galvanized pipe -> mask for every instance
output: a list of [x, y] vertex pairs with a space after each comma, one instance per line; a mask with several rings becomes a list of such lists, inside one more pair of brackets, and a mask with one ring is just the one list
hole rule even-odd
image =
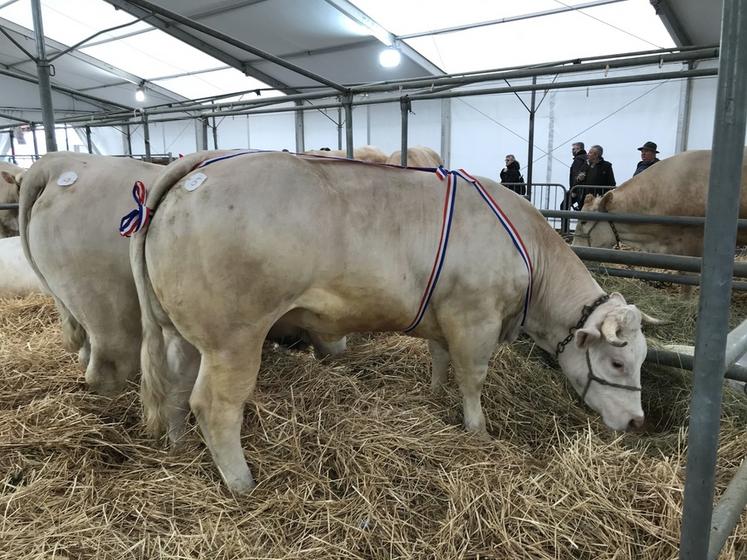
[[[691, 275], [671, 274], [633, 269], [624, 269], [597, 265], [587, 266], [590, 271], [606, 274], [610, 276], [671, 283], [675, 284], [700, 286], [700, 275]], [[732, 289], [740, 291], [747, 291], [747, 282], [734, 281]]]
[[409, 124], [409, 112], [411, 109], [411, 103], [408, 97], [406, 95], [400, 99], [401, 125], [401, 148], [400, 165], [404, 167], [407, 166], [408, 154], [407, 155], [408, 146]]
[[151, 162], [151, 151], [149, 129], [148, 115], [144, 109], [142, 115], [142, 121], [144, 141], [145, 157], [145, 161]]
[[[458, 97], [467, 97], [479, 95], [511, 93], [536, 89], [549, 90], [626, 83], [710, 76], [717, 75], [716, 68], [641, 75], [637, 76], [623, 76], [590, 80], [579, 80], [571, 82], [558, 82], [543, 84], [481, 89], [464, 91], [427, 94], [410, 94], [410, 100], [447, 99]], [[253, 110], [247, 107], [258, 104], [255, 102], [240, 102], [242, 103], [216, 104], [216, 107], [230, 106], [244, 108], [201, 112], [198, 116], [230, 116], [278, 113], [297, 110], [297, 107], [275, 107]], [[118, 126], [128, 123], [128, 120], [116, 120], [116, 118], [130, 116], [132, 112], [102, 115], [99, 119], [88, 117], [76, 117], [63, 120], [66, 122], [78, 122], [101, 126]], [[389, 96], [378, 98], [368, 98], [352, 101], [353, 106], [360, 106], [400, 102], [400, 97]], [[166, 108], [149, 111], [149, 114], [185, 113], [188, 109], [180, 108]], [[341, 107], [339, 103], [326, 103], [313, 106], [310, 110], [333, 109]], [[175, 118], [158, 120], [152, 122], [168, 122], [184, 120], [194, 116], [183, 116]], [[295, 100], [297, 96], [287, 96], [279, 99], [277, 103], [285, 103]], [[305, 97], [300, 95], [301, 99], [317, 99], [314, 95]], [[330, 96], [325, 94], [322, 98]]]
[[[583, 260], [598, 262], [633, 265], [655, 268], [662, 268], [690, 272], [701, 272], [701, 265], [706, 260], [697, 257], [629, 251], [619, 251], [608, 249], [593, 248], [578, 246], [569, 247]], [[734, 276], [741, 277], [747, 277], [747, 263], [734, 263], [729, 255], [729, 270], [733, 269]]]
[[[527, 167], [527, 177], [526, 181], [527, 185], [527, 195], [531, 201], [533, 174], [533, 162], [534, 140], [535, 127], [536, 105], [536, 91], [534, 88], [531, 92], [531, 98], [529, 110], [528, 152]], [[537, 76], [532, 76], [532, 85], [536, 87], [537, 81]]]
[[736, 363], [747, 351], [747, 320], [746, 320], [728, 334], [725, 353], [725, 363], [727, 368]]
[[[689, 354], [684, 354], [656, 348], [648, 348], [647, 355], [645, 361], [652, 364], [661, 365], [692, 371], [694, 362], [694, 357]], [[747, 382], [747, 367], [737, 365], [733, 365], [725, 372], [725, 377], [737, 381]]]
[[736, 526], [747, 503], [747, 460], [743, 460], [741, 465], [734, 477], [730, 482], [713, 511], [709, 546], [708, 551], [708, 560], [716, 560], [728, 537]]
[[353, 119], [352, 96], [348, 94], [344, 96], [343, 103], [345, 115], [345, 127], [346, 149], [346, 157], [352, 159], [354, 154], [353, 133]]
[[723, 0], [721, 44], [712, 153], [720, 155], [711, 162], [710, 185], [706, 215], [703, 267], [695, 347], [694, 388], [690, 413], [688, 448], [680, 554], [680, 560], [700, 560], [708, 555], [714, 491], [714, 482], [719, 435], [724, 363], [730, 310], [733, 255], [736, 239], [745, 133], [747, 121], [747, 37], [747, 3], [742, 0]]
[[[565, 217], [587, 221], [603, 221], [621, 223], [662, 224], [674, 225], [703, 226], [706, 220], [705, 217], [687, 216], [671, 216], [639, 214], [594, 212], [580, 211], [548, 210], [540, 210], [543, 216], [556, 218], [561, 217]], [[736, 221], [738, 229], [747, 228], [747, 219], [740, 219]]]
[[[596, 79], [584, 79], [566, 82], [558, 82], [542, 84], [527, 84], [520, 86], [480, 89], [457, 92], [439, 92], [431, 94], [410, 94], [411, 99], [436, 99], [485, 94], [512, 93], [516, 91], [532, 91], [532, 89], [556, 89], [572, 87], [584, 87], [597, 85], [691, 77], [715, 76], [718, 69], [698, 69], [633, 76], [619, 76]], [[311, 94], [294, 94], [277, 98], [274, 102], [278, 104], [299, 100], [311, 100], [328, 98], [338, 92], [328, 91]], [[202, 108], [204, 103], [192, 105], [170, 106], [148, 108], [151, 114], [181, 113]], [[266, 105], [268, 101], [248, 100], [240, 102], [227, 102], [216, 104], [215, 107], [240, 107], [245, 108], [257, 105]], [[397, 102], [400, 96], [395, 97], [386, 97], [354, 101], [354, 105]], [[110, 113], [100, 116], [101, 119], [124, 117], [132, 113], [129, 111]], [[480, 81], [493, 81], [502, 80], [506, 73], [501, 74], [491, 74], [489, 78]], [[338, 107], [339, 103], [315, 106], [316, 109]], [[560, 68], [569, 68], [578, 73], [584, 71], [577, 65]], [[236, 113], [223, 111], [215, 114], [247, 114], [243, 108], [241, 112]], [[545, 73], [553, 74], [558, 68]], [[610, 60], [609, 67], [616, 67]], [[368, 93], [361, 90], [354, 93]], [[279, 107], [277, 111], [288, 110]], [[64, 122], [73, 122], [70, 118]], [[691, 55], [693, 51], [685, 54]], [[456, 87], [463, 84], [455, 84]]]
[[46, 49], [40, 0], [31, 0], [32, 12], [37, 50], [37, 57], [36, 62], [42, 117], [45, 131], [46, 145], [46, 152], [57, 152], [57, 145], [55, 131], [54, 111], [53, 107], [51, 90], [50, 71], [51, 66], [48, 61], [46, 55]]

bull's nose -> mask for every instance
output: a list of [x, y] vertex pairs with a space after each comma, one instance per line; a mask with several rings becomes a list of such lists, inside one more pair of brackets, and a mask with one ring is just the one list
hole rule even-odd
[[645, 419], [644, 416], [636, 416], [631, 419], [629, 423], [628, 428], [630, 430], [638, 430], [642, 428], [644, 424]]

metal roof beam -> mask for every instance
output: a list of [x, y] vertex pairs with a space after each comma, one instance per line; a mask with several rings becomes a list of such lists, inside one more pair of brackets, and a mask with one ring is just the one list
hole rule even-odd
[[345, 15], [352, 20], [369, 29], [374, 36], [385, 45], [390, 46], [396, 43], [396, 47], [407, 57], [433, 75], [444, 75], [445, 72], [426, 58], [416, 50], [403, 42], [399, 41], [399, 37], [395, 36], [348, 0], [324, 0], [330, 5]]
[[[134, 110], [134, 107], [118, 103], [80, 92], [63, 86], [52, 84], [50, 89], [79, 98], [84, 101], [102, 106], [102, 109], [114, 107], [121, 110]], [[22, 72], [16, 70], [12, 71], [0, 68], [0, 74], [38, 85], [38, 79], [32, 75]]]
[[665, 27], [678, 46], [688, 46], [693, 44], [692, 41], [668, 0], [650, 0], [651, 5], [653, 6], [656, 13], [661, 19]]
[[600, 6], [608, 4], [621, 2], [627, 0], [596, 0], [581, 4], [562, 7], [543, 11], [520, 15], [513, 16], [458, 26], [397, 36], [400, 40], [404, 40], [435, 35], [467, 30], [482, 27], [547, 16], [550, 15]]
[[[134, 84], [139, 84], [145, 80], [140, 77], [120, 69], [79, 51], [69, 51], [68, 55], [80, 61], [107, 72], [112, 75]], [[7, 29], [28, 39], [35, 41], [34, 32], [6, 19], [0, 18], [0, 24]], [[181, 101], [186, 99], [186, 98], [162, 87], [154, 85], [149, 85], [150, 89], [163, 96], [176, 101]], [[46, 46], [54, 49], [59, 52], [67, 50], [69, 47], [47, 37], [45, 41]], [[10, 68], [15, 67], [27, 62], [27, 60], [9, 65]], [[113, 105], [121, 106], [118, 103]]]
[[[158, 17], [144, 19], [149, 23], [211, 55], [276, 88], [288, 91], [288, 86], [252, 67], [249, 63], [241, 61], [210, 44], [176, 27], [174, 23], [180, 24], [202, 33], [206, 34], [228, 44], [260, 57], [292, 71], [342, 92], [346, 91], [344, 86], [308, 71], [271, 54], [261, 50], [191, 19], [160, 7], [144, 0], [105, 0], [111, 4], [117, 6], [134, 15], [138, 15], [143, 11]], [[232, 62], [227, 61], [232, 58]]]

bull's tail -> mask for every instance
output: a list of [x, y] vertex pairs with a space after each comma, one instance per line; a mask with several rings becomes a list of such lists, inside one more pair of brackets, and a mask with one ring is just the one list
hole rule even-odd
[[35, 203], [43, 192], [50, 177], [46, 168], [41, 165], [36, 165], [27, 171], [18, 173], [15, 177], [16, 184], [20, 187], [18, 200], [19, 204], [19, 231], [24, 254], [32, 269], [47, 292], [53, 296], [61, 320], [63, 347], [70, 352], [78, 352], [83, 345], [87, 336], [85, 330], [59, 298], [54, 294], [37, 265], [30, 250], [28, 233], [32, 210]]
[[[142, 330], [141, 363], [141, 398], [146, 426], [151, 433], [157, 436], [163, 434], [168, 426], [166, 400], [169, 390], [169, 379], [171, 375], [167, 358], [166, 329], [173, 329], [170, 319], [158, 300], [151, 283], [145, 253], [147, 237], [147, 229], [143, 229], [132, 238], [130, 246], [130, 260], [141, 310]], [[148, 186], [147, 205], [155, 212], [163, 196], [182, 178], [204, 160], [228, 153], [224, 151], [196, 153], [172, 162], [158, 178], [152, 186]]]

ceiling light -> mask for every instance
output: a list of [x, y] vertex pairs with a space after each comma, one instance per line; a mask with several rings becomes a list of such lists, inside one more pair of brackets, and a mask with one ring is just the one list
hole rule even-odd
[[136, 101], [141, 102], [145, 102], [144, 82], [141, 82], [136, 90], [135, 95], [135, 97]]
[[383, 50], [379, 54], [379, 63], [382, 67], [387, 68], [392, 68], [396, 67], [400, 64], [401, 60], [401, 53], [395, 48], [388, 48]]

